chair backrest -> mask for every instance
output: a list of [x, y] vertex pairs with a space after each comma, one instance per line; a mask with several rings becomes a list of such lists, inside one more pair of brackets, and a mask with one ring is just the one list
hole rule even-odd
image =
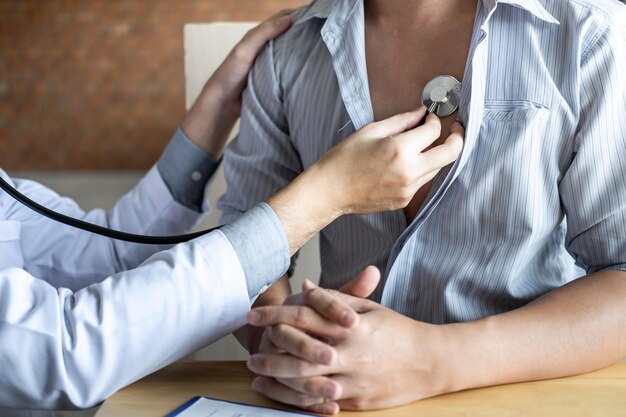
[[252, 22], [219, 22], [215, 23], [193, 23], [184, 25], [185, 72], [186, 80], [186, 107], [188, 110], [199, 94], [204, 84], [225, 58], [230, 51], [249, 29], [253, 28], [257, 24]]

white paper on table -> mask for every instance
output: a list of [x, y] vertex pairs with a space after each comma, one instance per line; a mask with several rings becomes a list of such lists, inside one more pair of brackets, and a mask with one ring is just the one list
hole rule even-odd
[[202, 397], [195, 397], [165, 417], [263, 417], [296, 417], [313, 416], [310, 414], [291, 412], [269, 408], [230, 402]]

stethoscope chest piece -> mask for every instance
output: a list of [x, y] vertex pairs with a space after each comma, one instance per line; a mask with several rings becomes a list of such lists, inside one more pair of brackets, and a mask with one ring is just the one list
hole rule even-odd
[[459, 95], [461, 84], [455, 77], [448, 75], [442, 75], [434, 78], [427, 83], [422, 93], [422, 104], [428, 108], [429, 112], [433, 112], [439, 117], [445, 117], [450, 115], [458, 109], [459, 103]]

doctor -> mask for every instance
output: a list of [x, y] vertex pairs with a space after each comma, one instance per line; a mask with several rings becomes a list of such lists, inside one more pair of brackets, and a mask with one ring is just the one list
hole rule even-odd
[[[456, 158], [462, 146], [462, 131], [452, 135], [445, 144], [423, 152], [439, 135], [440, 123], [431, 115], [423, 127], [414, 128], [426, 110], [422, 109], [367, 126], [340, 144], [280, 192], [220, 230], [169, 249], [118, 242], [55, 223], [22, 206], [5, 193], [0, 193], [0, 407], [8, 407], [5, 415], [37, 415], [32, 410], [20, 413], [17, 409], [67, 409], [93, 407], [124, 386], [184, 356], [243, 326], [253, 300], [286, 271], [290, 258], [312, 235], [343, 214], [395, 209], [406, 205], [415, 191]], [[11, 179], [0, 169], [0, 175], [24, 194], [55, 211], [111, 228], [139, 234], [162, 235], [173, 234], [190, 229], [202, 216], [203, 189], [214, 170], [228, 134], [239, 114], [239, 102], [248, 70], [262, 44], [289, 28], [290, 17], [283, 12], [250, 31], [208, 82], [155, 167], [109, 213], [98, 209], [85, 214], [75, 203], [32, 181]], [[327, 313], [329, 319], [350, 327], [358, 318], [346, 305], [336, 304]], [[337, 355], [327, 346], [320, 346], [320, 363], [326, 363]]]

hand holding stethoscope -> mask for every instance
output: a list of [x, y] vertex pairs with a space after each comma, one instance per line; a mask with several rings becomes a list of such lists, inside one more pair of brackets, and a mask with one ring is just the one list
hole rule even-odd
[[450, 115], [458, 109], [461, 84], [455, 77], [448, 75], [440, 75], [430, 80], [423, 89], [421, 100], [423, 105], [427, 107], [428, 111], [418, 125], [422, 125], [425, 121], [427, 116], [433, 113], [439, 117], [445, 117]]

